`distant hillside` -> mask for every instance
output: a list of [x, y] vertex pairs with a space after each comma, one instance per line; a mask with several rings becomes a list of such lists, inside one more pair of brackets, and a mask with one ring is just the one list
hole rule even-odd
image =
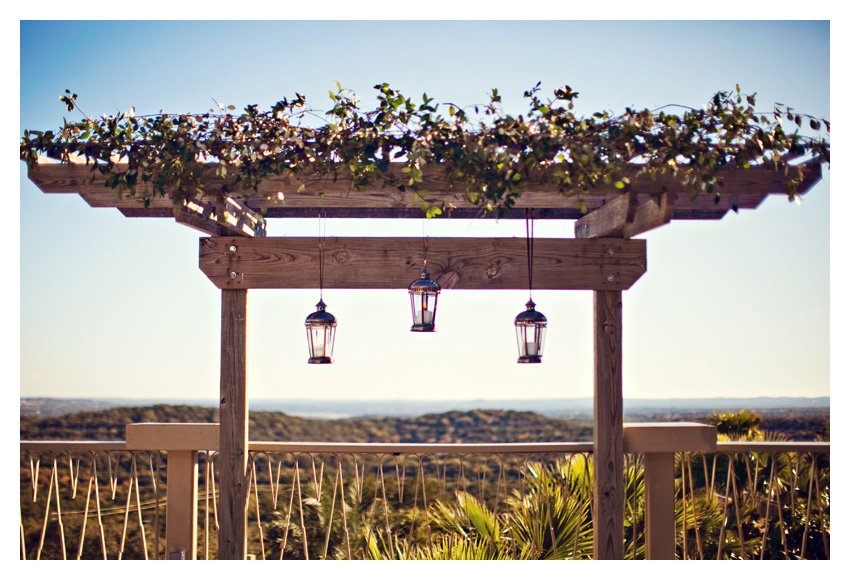
[[[590, 424], [545, 417], [531, 412], [473, 410], [469, 412], [454, 412], [426, 415], [416, 418], [366, 418], [329, 420], [309, 419], [271, 412], [251, 412], [249, 418], [250, 439], [257, 441], [325, 441], [348, 442], [429, 442], [452, 443], [573, 441], [590, 441], [592, 432]], [[20, 417], [20, 436], [22, 440], [123, 440], [126, 424], [143, 422], [179, 422], [202, 423], [218, 421], [218, 410], [206, 407], [157, 405], [151, 407], [132, 407], [74, 413], [60, 417], [40, 418]]]
[[[256, 441], [379, 442], [392, 443], [470, 443], [567, 441], [576, 442], [592, 440], [592, 423], [590, 419], [568, 419], [548, 417], [528, 411], [478, 410], [426, 414], [418, 417], [368, 417], [328, 420], [303, 418], [277, 412], [251, 411], [249, 418], [250, 439]], [[118, 407], [104, 410], [76, 412], [58, 417], [20, 417], [20, 440], [72, 440], [109, 441], [124, 440], [126, 425], [132, 423], [155, 422], [211, 423], [219, 421], [219, 410], [211, 407], [156, 405], [148, 407]], [[802, 409], [763, 414], [762, 431], [783, 434], [790, 441], [829, 440], [829, 412]], [[666, 413], [627, 417], [629, 421], [684, 421], [706, 422], [711, 412], [697, 413]]]
[[[593, 405], [591, 398], [563, 399], [432, 401], [402, 400], [250, 400], [250, 410], [280, 412], [303, 417], [332, 419], [370, 416], [403, 417], [415, 417], [427, 414], [478, 409], [495, 409], [519, 411], [529, 411], [550, 417], [567, 418], [585, 418], [591, 416]], [[759, 412], [778, 409], [829, 409], [830, 403], [829, 397], [803, 398], [775, 397], [753, 398], [655, 399], [625, 399], [623, 412], [628, 416], [640, 416], [650, 413], [674, 412], [733, 411], [752, 409]], [[179, 399], [168, 400], [156, 399], [75, 399], [23, 398], [20, 402], [20, 415], [27, 417], [47, 417], [64, 415], [72, 412], [107, 409], [117, 407], [146, 407], [160, 404], [171, 405], [183, 405], [218, 408], [218, 403], [215, 399], [205, 400]]]

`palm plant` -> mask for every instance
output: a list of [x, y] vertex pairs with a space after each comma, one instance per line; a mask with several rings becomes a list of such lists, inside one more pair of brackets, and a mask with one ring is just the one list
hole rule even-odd
[[507, 516], [508, 529], [512, 540], [517, 545], [520, 559], [583, 559], [592, 557], [592, 522], [590, 510], [590, 500], [587, 487], [575, 485], [583, 480], [577, 477], [572, 465], [564, 469], [555, 469], [537, 465], [529, 466], [528, 491], [523, 494], [517, 492], [508, 500], [509, 510]]

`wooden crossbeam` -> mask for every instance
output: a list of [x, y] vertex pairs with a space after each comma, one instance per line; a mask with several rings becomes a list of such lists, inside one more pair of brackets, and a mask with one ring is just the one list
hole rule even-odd
[[649, 200], [639, 204], [635, 192], [628, 192], [617, 199], [597, 209], [576, 221], [575, 226], [575, 238], [630, 238], [668, 223], [673, 217], [676, 195], [671, 193], [663, 193]]
[[[412, 193], [392, 186], [378, 185], [367, 187], [360, 191], [352, 189], [345, 169], [335, 176], [304, 176], [299, 179], [270, 178], [261, 183], [257, 191], [238, 192], [248, 195], [247, 206], [256, 211], [264, 209], [266, 218], [295, 217], [313, 217], [320, 209], [330, 217], [352, 217], [421, 218], [422, 214]], [[749, 209], [757, 208], [769, 194], [788, 194], [787, 177], [782, 173], [759, 166], [747, 169], [724, 170], [720, 174], [725, 181], [724, 194], [717, 203], [712, 195], [699, 195], [692, 199], [691, 191], [670, 174], [653, 181], [647, 176], [634, 177], [629, 184], [640, 205], [664, 191], [678, 194], [672, 219], [717, 219], [734, 207]], [[105, 187], [104, 177], [82, 164], [41, 164], [29, 170], [29, 177], [44, 193], [77, 193], [93, 207], [112, 207], [121, 209], [125, 215], [136, 217], [172, 217], [172, 201], [167, 198], [151, 198], [149, 208], [144, 208], [142, 199], [129, 197], [119, 200], [112, 189]], [[534, 208], [537, 218], [579, 219], [584, 215], [579, 208], [579, 200], [590, 212], [621, 197], [623, 191], [603, 184], [580, 196], [563, 197], [545, 174], [530, 177], [527, 189], [515, 205], [517, 209]], [[443, 216], [473, 217], [481, 211], [464, 199], [464, 192], [460, 186], [446, 187], [437, 168], [426, 166], [422, 184], [445, 209]], [[801, 164], [805, 178], [798, 192], [804, 194], [822, 177], [821, 163], [809, 161]], [[209, 190], [224, 183], [213, 175], [215, 166], [209, 166]], [[402, 179], [399, 164], [393, 164], [388, 173], [390, 181]], [[513, 211], [508, 218], [524, 218], [524, 211]]]
[[[245, 238], [225, 237], [200, 239], [200, 268], [220, 289], [287, 288], [317, 288], [319, 284], [319, 238]], [[535, 289], [620, 290], [629, 288], [646, 270], [646, 240], [620, 240], [534, 239], [533, 285]], [[427, 266], [432, 275], [445, 289], [528, 289], [526, 239], [512, 238], [427, 238]], [[378, 288], [405, 289], [418, 276], [423, 264], [423, 240], [419, 238], [328, 238], [325, 242], [324, 288], [361, 289]]]

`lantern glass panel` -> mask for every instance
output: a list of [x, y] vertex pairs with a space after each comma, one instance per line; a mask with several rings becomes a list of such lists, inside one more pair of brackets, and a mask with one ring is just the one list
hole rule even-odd
[[436, 304], [438, 295], [424, 292], [422, 293], [416, 293], [411, 295], [413, 313], [414, 325], [420, 326], [425, 325], [434, 325], [435, 321]]
[[309, 343], [308, 348], [310, 357], [332, 357], [334, 326], [315, 325], [307, 328], [308, 339]]
[[546, 328], [540, 328], [535, 325], [519, 325], [517, 328], [517, 335], [518, 349], [521, 357], [532, 356], [542, 356], [542, 335]]

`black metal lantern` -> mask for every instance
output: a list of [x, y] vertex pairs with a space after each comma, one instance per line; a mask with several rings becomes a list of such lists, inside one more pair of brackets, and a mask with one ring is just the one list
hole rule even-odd
[[409, 287], [413, 320], [411, 331], [422, 332], [431, 332], [435, 331], [435, 321], [437, 301], [441, 288], [439, 284], [430, 278], [430, 274], [426, 267], [424, 267], [420, 274], [420, 278], [411, 283]]
[[305, 323], [308, 341], [309, 358], [307, 363], [314, 364], [331, 364], [337, 323], [336, 318], [331, 313], [327, 312], [325, 304], [321, 298], [317, 305], [317, 310], [306, 318]]
[[530, 299], [526, 304], [526, 310], [515, 317], [515, 324], [519, 354], [518, 363], [542, 363], [542, 358], [547, 320], [543, 314], [535, 310], [535, 303]]

